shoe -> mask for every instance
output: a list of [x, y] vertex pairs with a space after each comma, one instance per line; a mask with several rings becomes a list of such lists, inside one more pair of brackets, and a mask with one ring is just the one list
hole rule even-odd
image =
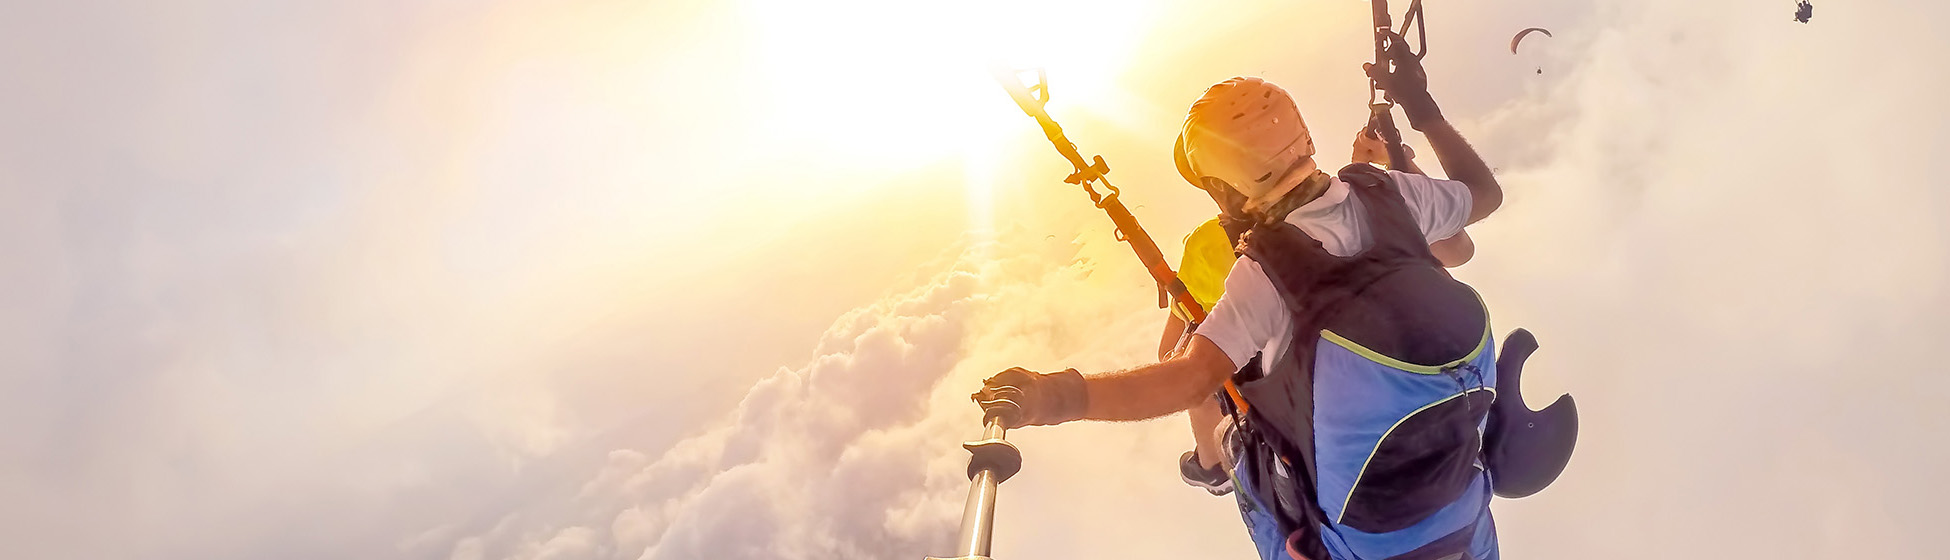
[[1188, 484], [1205, 490], [1215, 496], [1222, 496], [1233, 492], [1233, 482], [1223, 468], [1205, 468], [1198, 461], [1196, 451], [1187, 451], [1181, 457], [1179, 465], [1182, 480]]

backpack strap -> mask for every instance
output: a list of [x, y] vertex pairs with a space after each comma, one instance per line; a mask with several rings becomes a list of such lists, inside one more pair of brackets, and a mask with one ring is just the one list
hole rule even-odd
[[[1364, 355], [1385, 357], [1404, 364], [1447, 364], [1484, 350], [1490, 335], [1487, 313], [1474, 290], [1452, 278], [1428, 249], [1427, 241], [1390, 174], [1365, 164], [1355, 164], [1341, 170], [1341, 178], [1349, 184], [1364, 207], [1373, 245], [1356, 257], [1373, 261], [1359, 281], [1359, 297], [1346, 297], [1332, 303], [1336, 306], [1317, 322], [1334, 342]], [[1405, 324], [1419, 325], [1414, 329], [1402, 329]]]

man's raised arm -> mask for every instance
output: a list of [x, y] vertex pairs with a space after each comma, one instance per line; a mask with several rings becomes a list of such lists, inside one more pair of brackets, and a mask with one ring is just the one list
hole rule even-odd
[[1464, 183], [1471, 193], [1471, 210], [1466, 223], [1476, 223], [1492, 213], [1502, 204], [1503, 195], [1491, 169], [1443, 115], [1427, 89], [1427, 77], [1418, 59], [1410, 53], [1406, 42], [1396, 37], [1389, 53], [1394, 62], [1392, 72], [1372, 65], [1365, 65], [1366, 72], [1386, 91], [1387, 98], [1400, 106], [1412, 127], [1423, 133], [1450, 179]]
[[1434, 122], [1417, 122], [1411, 117], [1411, 125], [1423, 133], [1450, 179], [1464, 183], [1471, 193], [1471, 209], [1467, 222], [1472, 224], [1485, 218], [1496, 210], [1502, 203], [1503, 193], [1490, 168], [1452, 125], [1437, 112]]

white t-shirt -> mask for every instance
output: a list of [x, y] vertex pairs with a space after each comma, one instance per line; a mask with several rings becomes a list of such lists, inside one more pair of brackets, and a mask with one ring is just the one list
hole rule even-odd
[[[1236, 260], [1225, 282], [1225, 291], [1196, 333], [1209, 339], [1227, 354], [1236, 368], [1244, 366], [1256, 353], [1263, 353], [1268, 361], [1280, 359], [1291, 337], [1292, 319], [1271, 281], [1256, 261], [1243, 257]], [[1351, 256], [1373, 245], [1373, 238], [1363, 202], [1352, 194], [1350, 186], [1336, 178], [1320, 197], [1291, 212], [1285, 220], [1322, 244], [1330, 254], [1343, 257]], [[1388, 170], [1425, 239], [1431, 243], [1451, 237], [1464, 229], [1471, 209], [1471, 195], [1465, 183]]]

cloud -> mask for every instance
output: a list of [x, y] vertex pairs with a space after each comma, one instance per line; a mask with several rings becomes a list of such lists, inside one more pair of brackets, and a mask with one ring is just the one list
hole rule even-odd
[[[723, 423], [659, 452], [616, 449], [573, 497], [571, 518], [538, 518], [512, 511], [517, 521], [455, 543], [453, 557], [526, 558], [572, 547], [593, 557], [637, 559], [907, 558], [946, 547], [952, 538], [966, 484], [958, 466], [965, 457], [953, 444], [970, 431], [976, 413], [964, 396], [981, 371], [965, 367], [976, 329], [1011, 311], [1027, 287], [1024, 279], [1080, 278], [1076, 267], [1043, 270], [1043, 253], [1020, 250], [1030, 235], [1018, 233], [1016, 245], [976, 240], [936, 276], [913, 289], [840, 316], [822, 337], [809, 363], [758, 380]], [[1014, 255], [991, 261], [991, 254]]]
[[1612, 557], [1619, 539], [1653, 543], [1677, 556], [1910, 557], [1926, 551], [1928, 529], [1906, 519], [1928, 515], [1947, 495], [1926, 471], [1950, 460], [1921, 427], [1941, 422], [1941, 412], [1910, 398], [1949, 388], [1926, 352], [1950, 327], [1944, 293], [1950, 238], [1938, 215], [1945, 201], [1933, 168], [1899, 163], [1940, 148], [1950, 109], [1934, 103], [1884, 103], [1950, 85], [1950, 71], [1918, 69], [1905, 53], [1950, 51], [1942, 38], [1903, 37], [1886, 46], [1870, 40], [1887, 5], [1839, 7], [1806, 26], [1786, 21], [1787, 7], [1764, 3], [1636, 2], [1612, 5], [1587, 26], [1558, 29], [1565, 76], [1464, 127], [1491, 160], [1501, 160], [1507, 206], [1477, 230], [1478, 260], [1460, 274], [1484, 292], [1500, 327], [1530, 326], [1541, 338], [1533, 395], [1568, 389], [1577, 394], [1587, 419], [1578, 457], [1559, 486], [1535, 498], [1498, 505], [1506, 552], [1541, 557]]
[[[566, 531], [590, 558], [648, 559], [908, 558], [949, 552], [966, 491], [965, 454], [956, 444], [975, 433], [979, 414], [966, 398], [980, 378], [1015, 363], [1037, 368], [1072, 363], [1087, 367], [1142, 361], [1161, 313], [1131, 302], [1150, 300], [1150, 290], [1123, 280], [1142, 273], [1120, 244], [1073, 245], [1012, 228], [993, 240], [971, 239], [918, 285], [836, 318], [807, 363], [758, 380], [722, 421], [663, 449], [618, 448], [606, 454], [572, 495], [511, 504], [496, 526], [452, 539], [451, 558], [526, 558], [561, 546]], [[1046, 472], [1021, 476], [1009, 492], [1073, 495], [1061, 487], [1078, 478], [1121, 484], [1135, 475], [1071, 469], [1070, 457], [1088, 457], [1084, 464], [1135, 456], [1155, 466], [1138, 476], [1150, 487], [1175, 487], [1168, 459], [1185, 446], [1182, 427], [1171, 424], [1017, 433]], [[1016, 524], [1053, 526], [1095, 506], [1071, 510], [1005, 511]], [[1221, 528], [1231, 522], [1227, 504], [1208, 500], [1208, 518]], [[1011, 546], [1027, 533], [999, 536], [999, 546]]]

